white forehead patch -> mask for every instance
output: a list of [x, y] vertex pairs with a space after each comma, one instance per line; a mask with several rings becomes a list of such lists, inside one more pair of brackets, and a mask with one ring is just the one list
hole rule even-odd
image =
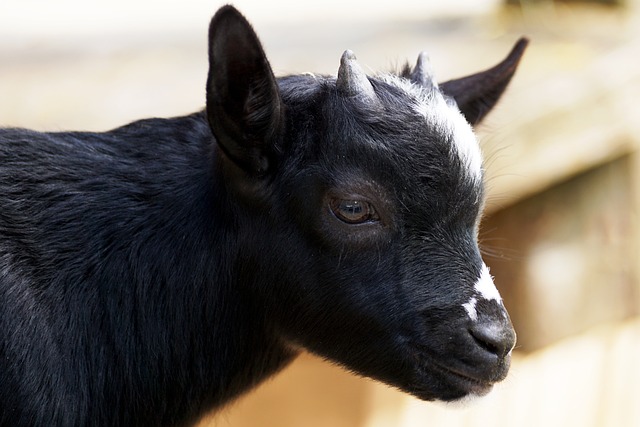
[[476, 137], [471, 127], [457, 107], [454, 102], [448, 102], [440, 91], [420, 86], [404, 78], [392, 74], [380, 76], [382, 80], [399, 88], [412, 98], [414, 102], [413, 109], [424, 118], [432, 126], [444, 134], [451, 137], [455, 153], [459, 158], [472, 179], [480, 181], [482, 177], [482, 154]]
[[457, 152], [463, 164], [469, 172], [470, 176], [479, 181], [482, 179], [482, 155], [479, 144], [472, 128], [458, 109], [457, 106], [453, 106], [443, 100], [444, 106], [439, 103], [438, 110], [435, 114], [438, 116], [442, 123], [446, 123], [453, 137], [453, 142]]
[[501, 297], [494, 283], [493, 279], [490, 274], [488, 267], [483, 263], [480, 277], [475, 284], [474, 288], [478, 293], [481, 297], [487, 300], [494, 300], [498, 302], [502, 301]]

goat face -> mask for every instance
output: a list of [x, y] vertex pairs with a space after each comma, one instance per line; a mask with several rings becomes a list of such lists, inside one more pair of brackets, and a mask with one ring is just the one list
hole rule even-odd
[[245, 233], [237, 238], [245, 243], [237, 264], [239, 292], [244, 292], [283, 344], [307, 349], [360, 374], [375, 378], [428, 400], [455, 400], [471, 394], [482, 395], [506, 375], [516, 335], [476, 243], [483, 202], [482, 163], [479, 147], [471, 129], [497, 101], [514, 72], [526, 42], [521, 41], [507, 59], [489, 71], [439, 85], [430, 77], [424, 55], [412, 71], [375, 78], [365, 76], [349, 51], [344, 53], [337, 78], [306, 75], [275, 79], [256, 36], [244, 19], [232, 7], [225, 7], [213, 19], [210, 32], [210, 69], [207, 100], [207, 115], [220, 149], [219, 171], [236, 206], [234, 212]]

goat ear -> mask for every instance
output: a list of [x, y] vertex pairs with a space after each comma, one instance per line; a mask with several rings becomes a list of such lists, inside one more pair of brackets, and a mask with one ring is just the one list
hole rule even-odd
[[477, 125], [496, 104], [512, 78], [528, 43], [527, 38], [520, 38], [507, 57], [497, 65], [485, 71], [465, 77], [448, 81], [439, 85], [442, 92], [454, 98], [460, 110], [470, 124]]
[[209, 30], [209, 70], [207, 84], [207, 100], [206, 107], [208, 121], [220, 147], [231, 160], [251, 176], [263, 176], [273, 168], [277, 157], [278, 143], [283, 121], [283, 106], [276, 81], [258, 37], [246, 19], [233, 6], [224, 6], [213, 16]]

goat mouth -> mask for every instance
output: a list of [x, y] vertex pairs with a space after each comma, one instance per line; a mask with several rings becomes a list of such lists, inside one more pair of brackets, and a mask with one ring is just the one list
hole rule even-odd
[[451, 380], [465, 390], [467, 394], [478, 396], [483, 396], [489, 393], [492, 389], [494, 384], [493, 382], [479, 379], [461, 371], [432, 360], [431, 359], [429, 367], [433, 370], [438, 372]]
[[433, 378], [434, 376], [441, 379], [443, 385], [446, 384], [447, 392], [437, 398], [440, 400], [451, 401], [455, 401], [468, 396], [483, 396], [489, 393], [496, 382], [479, 378], [458, 368], [453, 367], [449, 364], [440, 361], [419, 351], [414, 353], [414, 357], [418, 363], [418, 370], [421, 377]]

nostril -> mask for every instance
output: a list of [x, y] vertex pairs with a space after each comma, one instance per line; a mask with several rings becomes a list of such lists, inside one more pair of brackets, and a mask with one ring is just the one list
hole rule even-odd
[[484, 349], [489, 352], [495, 354], [499, 354], [500, 352], [498, 344], [489, 337], [481, 332], [477, 330], [470, 330], [471, 334], [477, 344]]
[[512, 350], [515, 345], [515, 333], [510, 325], [508, 326], [503, 326], [496, 324], [490, 324], [483, 323], [474, 325], [469, 331], [469, 332], [477, 344], [486, 351], [495, 355], [503, 359]]

